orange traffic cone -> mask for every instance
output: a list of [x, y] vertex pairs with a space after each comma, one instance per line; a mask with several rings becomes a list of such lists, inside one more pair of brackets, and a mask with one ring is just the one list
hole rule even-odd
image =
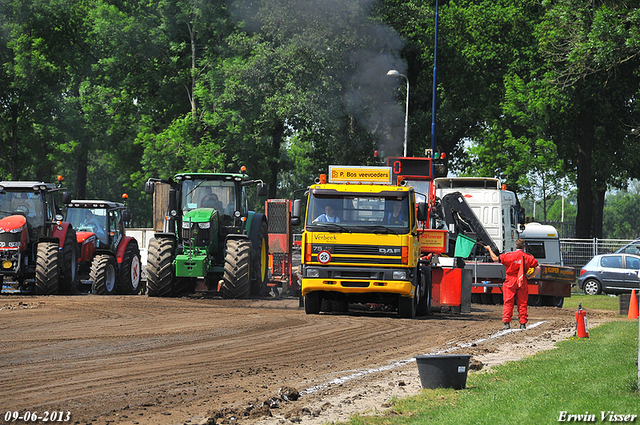
[[636, 292], [634, 288], [631, 293], [630, 302], [629, 300], [628, 318], [631, 319], [637, 319], [639, 315], [638, 306], [638, 300], [636, 296]]
[[575, 335], [579, 338], [588, 338], [589, 336], [587, 326], [586, 312], [582, 308], [581, 303], [579, 303], [579, 307], [577, 312], [575, 313], [576, 319], [576, 331]]

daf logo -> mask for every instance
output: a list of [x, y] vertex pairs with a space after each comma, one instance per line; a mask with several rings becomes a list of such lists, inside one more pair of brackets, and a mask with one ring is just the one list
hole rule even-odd
[[382, 254], [388, 255], [393, 254], [398, 254], [402, 251], [401, 250], [400, 248], [379, 248], [379, 253]]

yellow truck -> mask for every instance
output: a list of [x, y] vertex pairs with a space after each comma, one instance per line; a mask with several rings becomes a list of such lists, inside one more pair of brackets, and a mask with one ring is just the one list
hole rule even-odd
[[306, 193], [306, 214], [302, 217], [302, 200], [294, 201], [292, 217], [294, 224], [304, 223], [301, 246], [302, 254], [302, 269], [301, 290], [306, 314], [319, 314], [323, 301], [331, 303], [332, 310], [347, 311], [349, 303], [372, 304], [382, 304], [396, 308], [401, 318], [409, 318], [426, 313], [429, 307], [430, 268], [427, 273], [420, 267], [421, 247], [419, 237], [418, 222], [426, 221], [426, 203], [416, 204], [416, 195], [413, 188], [393, 181], [393, 173], [389, 167], [329, 166], [329, 176], [321, 175]]

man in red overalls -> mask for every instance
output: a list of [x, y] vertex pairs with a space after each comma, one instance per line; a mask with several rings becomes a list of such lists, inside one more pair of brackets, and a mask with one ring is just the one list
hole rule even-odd
[[[514, 307], [514, 298], [517, 303], [520, 329], [526, 329], [526, 324], [528, 320], [527, 310], [528, 292], [527, 278], [534, 275], [540, 271], [538, 261], [530, 254], [524, 252], [525, 243], [523, 239], [518, 239], [515, 244], [516, 251], [504, 253], [499, 256], [494, 253], [489, 246], [485, 246], [493, 260], [501, 262], [505, 266], [506, 272], [506, 278], [502, 287], [503, 297], [503, 316], [502, 320], [504, 324], [503, 329], [509, 329]], [[534, 269], [531, 273], [527, 273], [530, 269]]]

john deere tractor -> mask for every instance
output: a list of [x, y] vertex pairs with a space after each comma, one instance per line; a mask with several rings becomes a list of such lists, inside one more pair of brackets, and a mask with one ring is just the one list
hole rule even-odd
[[155, 234], [148, 245], [147, 272], [147, 295], [152, 296], [178, 296], [195, 290], [198, 279], [203, 279], [208, 291], [220, 293], [224, 298], [243, 298], [266, 295], [268, 262], [268, 226], [264, 214], [248, 211], [246, 188], [255, 185], [259, 196], [266, 196], [266, 185], [260, 180], [249, 180], [244, 172], [239, 174], [229, 173], [185, 173], [176, 175], [172, 180], [149, 179], [145, 186], [145, 192], [154, 196], [154, 226]]

